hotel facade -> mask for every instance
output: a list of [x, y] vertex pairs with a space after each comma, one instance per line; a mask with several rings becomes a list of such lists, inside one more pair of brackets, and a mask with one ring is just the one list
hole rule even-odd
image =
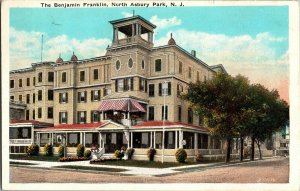
[[[218, 72], [226, 72], [222, 65], [210, 66], [196, 57], [195, 50], [190, 53], [177, 45], [172, 35], [167, 45], [155, 47], [153, 43], [154, 30], [156, 26], [140, 16], [133, 16], [127, 18], [110, 21], [113, 28], [113, 39], [104, 56], [87, 59], [79, 60], [75, 54], [70, 55], [70, 60], [65, 61], [60, 57], [54, 62], [43, 62], [33, 63], [30, 68], [10, 71], [10, 153], [25, 153], [26, 147], [30, 144], [35, 143], [43, 147], [46, 143], [54, 145], [54, 153], [57, 153], [58, 145], [65, 141], [67, 148], [67, 154], [75, 154], [77, 145], [81, 143], [87, 148], [95, 147], [104, 148], [104, 153], [112, 153], [123, 146], [136, 149], [132, 159], [147, 160], [147, 151], [149, 147], [156, 148], [155, 160], [161, 160], [163, 128], [165, 132], [165, 139], [164, 144], [166, 161], [175, 161], [175, 153], [178, 148], [183, 148], [187, 151], [189, 160], [194, 160], [198, 153], [210, 160], [224, 157], [223, 142], [217, 138], [209, 136], [202, 117], [196, 114], [187, 102], [181, 99], [180, 95], [188, 90], [188, 83], [209, 80]], [[233, 154], [239, 148], [235, 141], [233, 149]], [[162, 120], [165, 114], [165, 122]], [[163, 86], [168, 88], [164, 91]]]

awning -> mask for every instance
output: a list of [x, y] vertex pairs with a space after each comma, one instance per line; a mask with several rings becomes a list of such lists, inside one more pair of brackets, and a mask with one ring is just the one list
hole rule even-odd
[[107, 111], [109, 110], [120, 111], [139, 112], [146, 112], [144, 108], [135, 100], [131, 99], [125, 99], [121, 100], [105, 100], [101, 102], [101, 104], [98, 109], [100, 111]]

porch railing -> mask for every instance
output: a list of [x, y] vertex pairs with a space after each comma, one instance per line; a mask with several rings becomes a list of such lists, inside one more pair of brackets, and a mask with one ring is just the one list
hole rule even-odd
[[9, 142], [10, 140], [10, 144], [32, 144], [33, 140], [32, 142], [32, 139], [10, 139]]

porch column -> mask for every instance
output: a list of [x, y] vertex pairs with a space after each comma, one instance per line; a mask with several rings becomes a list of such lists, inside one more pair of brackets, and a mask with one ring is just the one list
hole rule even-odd
[[150, 147], [154, 148], [153, 147], [152, 144], [152, 139], [153, 135], [152, 137], [152, 131], [150, 131]]
[[133, 148], [133, 132], [131, 132], [130, 136], [131, 134], [130, 139], [130, 148]]
[[40, 133], [38, 133], [37, 136], [37, 143], [39, 146], [40, 148], [40, 141], [41, 143], [40, 138]]
[[102, 148], [102, 142], [101, 144], [102, 140], [102, 136], [100, 131], [98, 135], [99, 148]]
[[198, 149], [198, 133], [194, 133], [194, 141], [195, 139], [194, 144], [194, 149]]
[[100, 115], [100, 120], [103, 121], [104, 119], [104, 111], [102, 111], [102, 115]]
[[54, 140], [53, 142], [54, 136], [53, 138], [54, 133], [52, 133], [51, 136], [52, 137], [51, 142], [52, 147], [53, 145], [53, 144]]
[[177, 149], [178, 145], [178, 131], [175, 131], [175, 149]]
[[83, 132], [83, 145], [85, 148], [85, 132]]
[[156, 131], [152, 132], [154, 133], [154, 137], [153, 146], [154, 150], [156, 147]]
[[135, 33], [133, 32], [135, 32], [134, 28], [134, 24], [132, 24], [132, 37], [133, 37]]
[[183, 143], [182, 145], [183, 139], [183, 132], [181, 129], [179, 132], [179, 148], [183, 148]]
[[66, 139], [65, 137], [65, 146], [67, 147], [68, 140], [67, 133], [66, 131], [65, 135]]
[[83, 135], [82, 137], [83, 133], [84, 132], [80, 132], [80, 144], [83, 144]]

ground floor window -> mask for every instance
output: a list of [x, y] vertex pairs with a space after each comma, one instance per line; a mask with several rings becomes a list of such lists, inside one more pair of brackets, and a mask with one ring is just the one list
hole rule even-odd
[[146, 148], [150, 147], [150, 133], [148, 132], [134, 132], [133, 135], [133, 148]]
[[46, 145], [47, 144], [49, 144], [50, 140], [50, 134], [48, 133], [41, 133], [40, 136], [40, 146], [42, 147]]
[[171, 131], [167, 132], [165, 132], [165, 148], [168, 149], [175, 149], [175, 132]]
[[162, 132], [155, 132], [155, 148], [160, 149], [162, 148]]
[[86, 133], [85, 136], [85, 146], [88, 147], [99, 147], [99, 133]]
[[206, 134], [198, 134], [198, 149], [208, 149], [208, 135]]
[[67, 136], [67, 146], [72, 147], [77, 147], [77, 146], [80, 142], [80, 133], [68, 133]]
[[31, 137], [31, 128], [29, 127], [20, 127], [18, 128], [10, 128], [9, 133], [9, 138], [12, 139], [30, 139]]
[[194, 147], [194, 133], [188, 132], [183, 132], [183, 139], [185, 143], [183, 146], [184, 149], [193, 149]]

